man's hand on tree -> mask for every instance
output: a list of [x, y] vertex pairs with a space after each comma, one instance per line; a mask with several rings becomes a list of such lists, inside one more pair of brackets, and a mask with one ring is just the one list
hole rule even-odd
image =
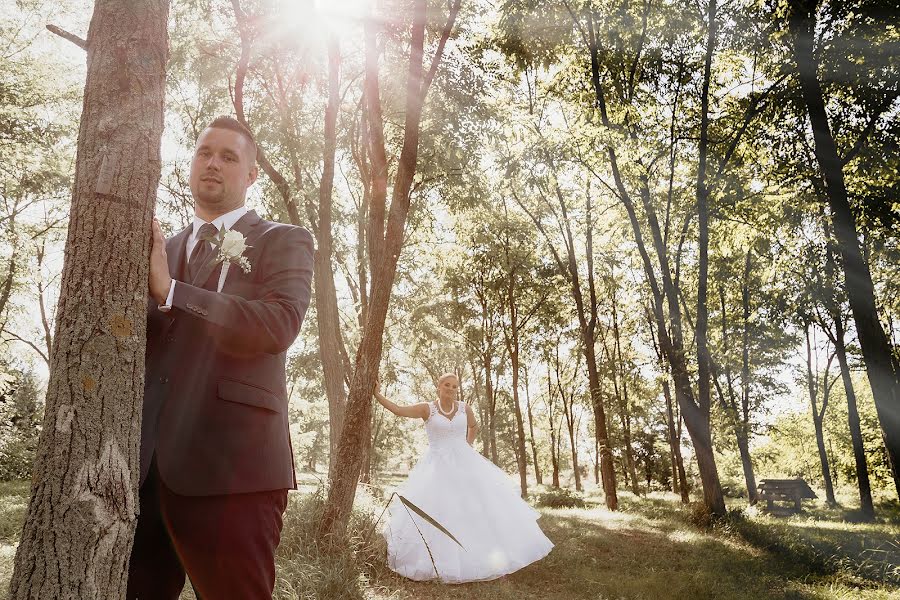
[[157, 219], [154, 217], [152, 225], [152, 245], [150, 257], [149, 284], [149, 290], [150, 294], [160, 305], [165, 304], [167, 298], [170, 290], [172, 280], [169, 273], [165, 239], [163, 235]]

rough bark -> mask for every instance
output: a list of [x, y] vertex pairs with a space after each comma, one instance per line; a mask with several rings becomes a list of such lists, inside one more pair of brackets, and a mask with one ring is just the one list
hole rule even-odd
[[139, 3], [116, 0], [96, 0], [87, 40], [87, 74], [78, 140], [75, 180], [51, 358], [44, 422], [36, 458], [31, 493], [10, 586], [11, 599], [124, 598], [127, 580], [127, 568], [138, 510], [139, 442], [144, 380], [149, 234], [160, 176], [160, 152], [168, 39], [167, 34], [168, 1], [154, 0]]

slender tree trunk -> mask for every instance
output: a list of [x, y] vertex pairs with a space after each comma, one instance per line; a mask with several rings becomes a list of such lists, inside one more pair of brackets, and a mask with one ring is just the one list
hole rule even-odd
[[711, 63], [716, 43], [716, 21], [717, 5], [716, 0], [708, 0], [707, 20], [708, 34], [701, 99], [701, 116], [700, 137], [698, 150], [699, 160], [696, 188], [699, 231], [699, 260], [696, 337], [698, 372], [698, 403], [700, 410], [700, 445], [704, 447], [702, 452], [697, 448], [697, 455], [701, 476], [709, 485], [704, 485], [704, 494], [713, 513], [720, 514], [724, 512], [724, 503], [713, 453], [709, 422], [711, 403], [710, 355], [707, 336], [708, 324], [707, 292], [708, 286], [709, 210], [708, 206], [709, 190], [706, 180], [706, 167], [708, 147], [709, 101], [709, 92], [711, 77]]
[[[741, 406], [738, 405], [729, 357], [725, 354], [723, 367], [726, 380], [728, 395], [727, 401], [715, 374], [714, 380], [719, 393], [720, 401], [723, 409], [730, 418], [740, 456], [750, 505], [755, 505], [757, 501], [757, 493], [754, 472], [749, 450], [749, 368], [748, 345], [749, 298], [748, 281], [750, 269], [750, 255], [748, 251], [742, 288], [743, 307], [742, 364], [742, 393]], [[727, 320], [727, 308], [724, 287], [720, 286], [719, 290], [720, 296], [723, 353], [727, 353], [730, 348]]]
[[749, 451], [749, 441], [751, 433], [750, 412], [750, 342], [749, 338], [750, 304], [750, 276], [752, 265], [752, 248], [746, 252], [744, 275], [742, 289], [742, 322], [743, 326], [742, 337], [742, 355], [741, 388], [742, 395], [741, 410], [741, 436], [743, 443], [741, 454], [743, 468], [748, 491], [748, 497], [751, 505], [755, 505], [758, 500], [758, 492], [755, 479], [755, 475]]
[[486, 383], [486, 394], [488, 402], [487, 411], [487, 424], [490, 458], [495, 465], [499, 464], [499, 460], [496, 437], [496, 424], [495, 420], [496, 402], [496, 392], [491, 375], [492, 359], [492, 352], [489, 352], [484, 355], [484, 366], [486, 375], [485, 379]]
[[854, 216], [849, 201], [840, 157], [830, 127], [825, 107], [825, 99], [818, 76], [819, 67], [815, 44], [817, 0], [792, 0], [789, 24], [793, 37], [793, 49], [802, 96], [806, 106], [813, 132], [815, 156], [824, 179], [835, 234], [845, 274], [845, 284], [849, 302], [882, 430], [896, 490], [900, 496], [900, 383], [889, 341], [878, 319], [874, 288], [869, 267], [860, 249], [859, 238]]
[[373, 391], [382, 355], [384, 327], [410, 206], [410, 193], [417, 164], [419, 136], [423, 105], [429, 85], [440, 62], [445, 42], [451, 32], [459, 7], [459, 0], [455, 1], [428, 73], [423, 70], [423, 53], [427, 15], [427, 1], [417, 0], [413, 4], [402, 147], [398, 157], [389, 210], [387, 204], [388, 163], [385, 147], [378, 67], [379, 52], [375, 29], [382, 22], [371, 18], [365, 19], [365, 72], [364, 83], [372, 151], [371, 198], [367, 236], [372, 272], [369, 312], [358, 348], [348, 402], [334, 464], [333, 473], [318, 532], [319, 540], [335, 542], [343, 539], [353, 503], [362, 463], [363, 448], [369, 441]]
[[[830, 238], [826, 250], [826, 278], [827, 308], [834, 326], [834, 336], [833, 341], [841, 372], [842, 381], [848, 404], [848, 422], [854, 454], [855, 464], [862, 514], [868, 520], [874, 520], [875, 514], [859, 417], [856, 398], [846, 353], [844, 325], [840, 311], [835, 287], [836, 266]], [[830, 233], [826, 226], [826, 237]]]
[[[654, 296], [654, 313], [661, 350], [667, 359], [675, 387], [675, 395], [693, 443], [704, 493], [704, 503], [714, 515], [725, 515], [725, 505], [714, 457], [709, 421], [709, 404], [695, 401], [685, 357], [682, 335], [681, 313], [669, 263], [658, 222], [649, 202], [649, 191], [642, 188], [641, 195], [653, 235], [653, 241], [660, 263], [663, 286], [660, 290], [643, 238], [635, 207], [619, 170], [617, 152], [611, 145], [606, 148], [615, 185], [621, 201], [626, 208], [647, 278]], [[611, 127], [606, 105], [605, 95], [600, 80], [600, 54], [593, 22], [588, 20], [588, 29], [590, 45], [592, 82], [602, 123], [607, 128]], [[668, 301], [672, 332], [670, 337], [662, 307], [663, 297]]]
[[30, 496], [10, 584], [10, 599], [65, 598], [124, 598], [138, 507], [139, 445], [143, 391], [146, 330], [149, 235], [160, 174], [160, 144], [163, 127], [166, 63], [168, 56], [168, 1], [125, 2], [120, 0], [96, 0], [87, 39], [87, 73], [77, 150], [75, 179], [52, 351], [44, 421], [36, 456]]
[[537, 485], [542, 485], [542, 477], [538, 455], [534, 430], [534, 420], [532, 410], [532, 404], [530, 394], [528, 372], [526, 367], [525, 372], [526, 403], [530, 438], [529, 439], [532, 451], [535, 476]]
[[[527, 497], [527, 465], [524, 428], [518, 390], [519, 378], [519, 335], [517, 323], [514, 316], [511, 326], [511, 335], [509, 351], [511, 361], [512, 377], [512, 393], [516, 427], [516, 442], [515, 446], [517, 463], [520, 481], [521, 494], [523, 498]], [[515, 314], [516, 309], [512, 306], [511, 311]], [[509, 301], [513, 302], [514, 298], [510, 296]]]
[[575, 433], [574, 404], [574, 392], [567, 397], [566, 390], [562, 387], [560, 378], [558, 354], [557, 355], [557, 368], [559, 392], [563, 402], [564, 413], [570, 446], [572, 464], [576, 489], [579, 492], [583, 490], [578, 460], [576, 438]]
[[[336, 138], [336, 126], [340, 97], [339, 83], [340, 77], [340, 50], [337, 40], [332, 37], [328, 41], [329, 92], [325, 115], [323, 169], [320, 182], [317, 235], [317, 250], [315, 254], [314, 277], [320, 360], [322, 365], [325, 388], [329, 409], [329, 477], [332, 477], [333, 458], [336, 454], [346, 405], [347, 358], [343, 342], [332, 263], [333, 247], [332, 222], [332, 197], [335, 168]], [[368, 455], [365, 464], [369, 466]]]
[[841, 372], [842, 380], [848, 404], [848, 422], [854, 452], [855, 466], [860, 497], [862, 514], [869, 520], [874, 519], [875, 514], [867, 466], [867, 461], [864, 447], [856, 398], [846, 354], [843, 326], [838, 315], [835, 322], [836, 328], [836, 350]]
[[614, 342], [614, 353], [612, 363], [612, 367], [614, 371], [614, 383], [616, 379], [615, 373], [619, 374], [621, 385], [615, 384], [617, 398], [619, 399], [619, 411], [623, 432], [625, 463], [631, 484], [632, 492], [635, 496], [639, 496], [640, 492], [632, 445], [630, 417], [630, 405], [628, 393], [627, 371], [621, 348], [621, 339], [618, 321], [618, 315], [616, 293], [616, 283], [611, 274], [610, 278], [611, 286], [610, 294]]
[[552, 486], [557, 489], [560, 487], [559, 468], [559, 457], [560, 453], [559, 444], [559, 436], [556, 422], [554, 416], [554, 399], [552, 385], [550, 360], [548, 355], [546, 363], [547, 365], [547, 383], [548, 387], [547, 394], [547, 412], [551, 442]]
[[[323, 166], [319, 188], [319, 204], [317, 208], [312, 202], [306, 202], [306, 216], [316, 238], [313, 280], [319, 355], [329, 412], [329, 477], [331, 473], [347, 400], [346, 392], [351, 364], [342, 337], [333, 267], [332, 201], [336, 146], [336, 124], [339, 106], [340, 52], [338, 41], [333, 36], [328, 39], [328, 59], [329, 69], [328, 100], [325, 113], [323, 139]], [[252, 131], [244, 110], [244, 82], [249, 69], [254, 29], [250, 17], [242, 11], [239, 0], [231, 0], [241, 40], [241, 53], [236, 74], [233, 102], [237, 119]], [[292, 224], [301, 226], [300, 214], [289, 183], [278, 169], [269, 160], [260, 146], [258, 154], [258, 163], [276, 187]], [[363, 317], [365, 314], [365, 279], [361, 277]], [[364, 270], [364, 257], [359, 257], [360, 270]], [[289, 122], [290, 115], [282, 115], [284, 121]], [[298, 186], [300, 182], [295, 170]], [[365, 208], [365, 200], [360, 209]]]
[[805, 328], [807, 359], [807, 382], [815, 431], [816, 440], [820, 461], [821, 468], [826, 494], [826, 502], [833, 507], [836, 503], [829, 463], [824, 442], [823, 422], [828, 400], [828, 369], [825, 369], [823, 389], [825, 393], [823, 399], [821, 413], [817, 406], [817, 390], [818, 386], [816, 382], [817, 377], [813, 372], [812, 344], [810, 340], [809, 325], [805, 324]]
[[518, 203], [527, 213], [548, 242], [548, 246], [557, 264], [560, 274], [567, 279], [574, 302], [579, 323], [583, 352], [586, 362], [590, 395], [594, 416], [596, 435], [598, 439], [600, 470], [607, 509], [616, 510], [618, 505], [614, 464], [609, 442], [606, 412], [594, 345], [598, 319], [596, 290], [593, 265], [592, 234], [592, 202], [589, 190], [586, 196], [586, 252], [589, 299], [589, 307], [585, 307], [585, 300], [581, 287], [573, 236], [565, 200], [558, 186], [555, 190], [562, 217], [560, 227], [564, 230], [566, 251], [565, 259], [560, 255], [541, 222], [522, 202]]
[[479, 417], [479, 421], [481, 425], [479, 432], [481, 436], [482, 445], [481, 454], [486, 458], [490, 459], [489, 452], [489, 431], [487, 425], [486, 413], [484, 408], [485, 400], [482, 393], [481, 382], [478, 370], [475, 363], [471, 362], [471, 368], [475, 391], [475, 396], [477, 400], [477, 408]]

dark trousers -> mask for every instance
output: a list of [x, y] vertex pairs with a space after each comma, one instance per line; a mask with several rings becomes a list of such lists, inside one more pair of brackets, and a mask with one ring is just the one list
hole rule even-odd
[[236, 599], [271, 600], [275, 579], [275, 552], [280, 540], [282, 518], [287, 502], [287, 490], [228, 495], [195, 497], [178, 495], [168, 489], [160, 478], [154, 461], [140, 492], [140, 510], [134, 544], [130, 559], [127, 600], [177, 600], [184, 586], [186, 573], [198, 598], [204, 600]]

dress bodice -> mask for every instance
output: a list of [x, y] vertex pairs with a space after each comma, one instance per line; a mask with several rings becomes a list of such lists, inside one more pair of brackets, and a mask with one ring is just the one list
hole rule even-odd
[[430, 414], [425, 426], [430, 448], [437, 450], [455, 446], [466, 443], [467, 421], [465, 404], [457, 400], [455, 413], [451, 417], [447, 417], [438, 411], [435, 402], [429, 402]]

